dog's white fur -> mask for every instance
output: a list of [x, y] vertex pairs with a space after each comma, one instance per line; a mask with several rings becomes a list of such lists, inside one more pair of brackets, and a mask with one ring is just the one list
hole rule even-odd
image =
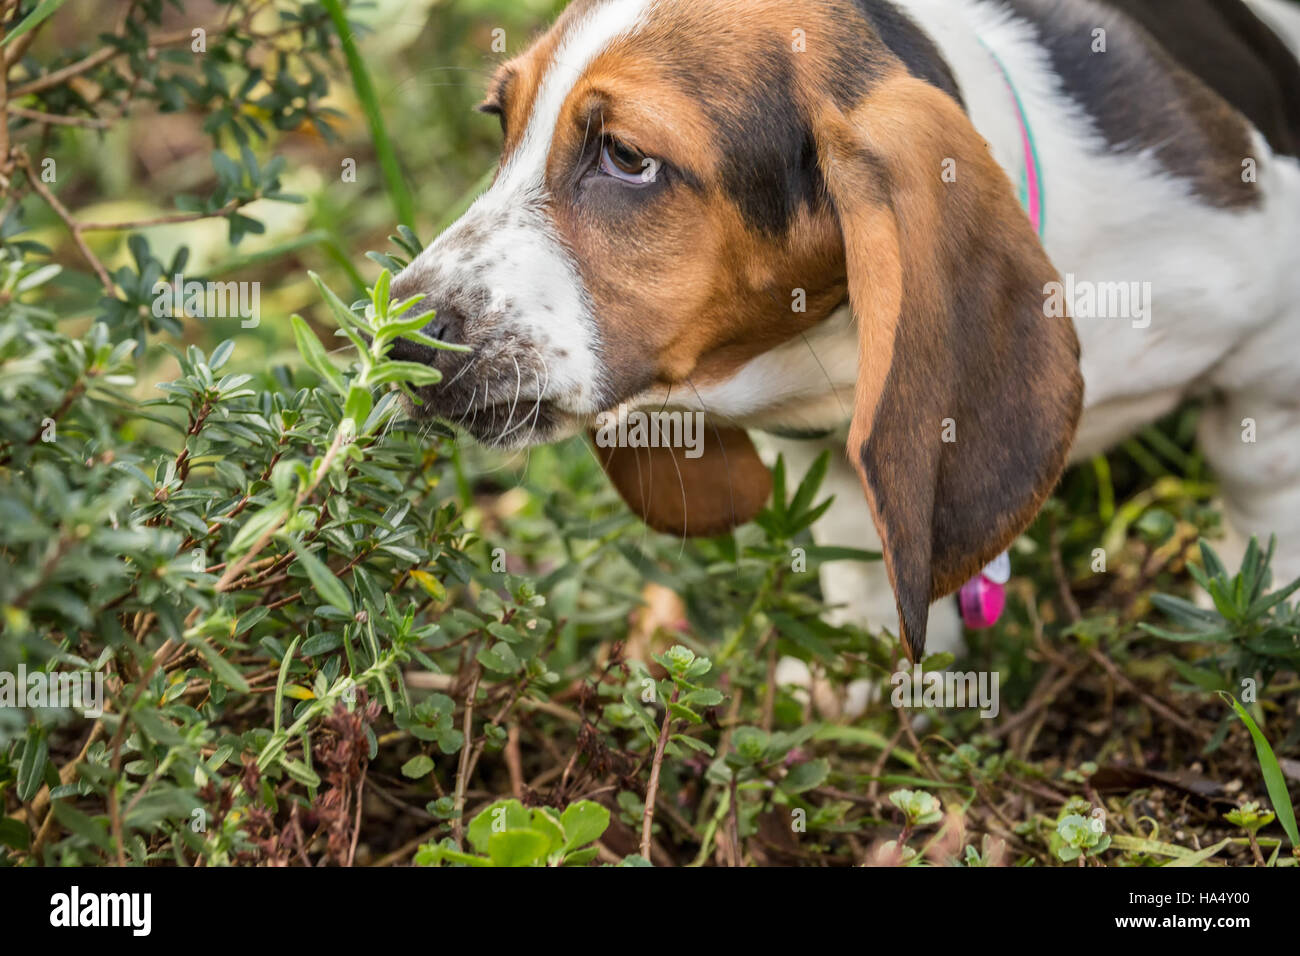
[[[1300, 574], [1300, 261], [1300, 163], [1274, 154], [1257, 134], [1253, 154], [1259, 169], [1261, 202], [1245, 211], [1213, 209], [1147, 154], [1116, 153], [1108, 147], [1083, 110], [1069, 99], [1029, 26], [985, 0], [894, 0], [938, 45], [962, 91], [971, 120], [1014, 181], [1022, 162], [1021, 131], [1005, 79], [989, 51], [996, 53], [1019, 93], [1038, 146], [1046, 205], [1045, 246], [1056, 268], [1084, 283], [1150, 282], [1151, 323], [1143, 329], [1122, 318], [1076, 320], [1086, 387], [1085, 410], [1073, 453], [1076, 461], [1096, 454], [1193, 396], [1208, 396], [1200, 441], [1220, 480], [1232, 538], [1224, 556], [1235, 557], [1250, 534], [1279, 534], [1276, 574], [1285, 581]], [[597, 411], [600, 346], [595, 319], [573, 263], [540, 210], [544, 169], [559, 108], [586, 64], [614, 39], [635, 31], [653, 0], [625, 0], [596, 7], [569, 33], [545, 77], [523, 141], [489, 191], [409, 268], [492, 289], [499, 319], [539, 350], [550, 374], [537, 393], [571, 414], [574, 431]], [[754, 429], [839, 429], [851, 415], [858, 349], [853, 320], [846, 307], [809, 334], [755, 359], [725, 383], [694, 392], [646, 393], [630, 404], [703, 410]], [[836, 563], [824, 570], [823, 590], [844, 618], [897, 631], [897, 611], [883, 564]], [[823, 543], [879, 548], [857, 475], [844, 457], [842, 436], [831, 441], [835, 463], [825, 489], [836, 501], [814, 533]], [[928, 644], [933, 651], [956, 650], [961, 628], [953, 601], [932, 609]], [[1261, 15], [1300, 45], [1300, 16], [1277, 0], [1251, 0]], [[797, 470], [823, 450], [819, 443], [771, 440]], [[1243, 442], [1244, 419], [1255, 421], [1256, 443]]]

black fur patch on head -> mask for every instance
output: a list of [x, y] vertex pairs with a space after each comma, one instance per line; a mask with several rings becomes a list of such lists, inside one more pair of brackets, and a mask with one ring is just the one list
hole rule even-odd
[[[806, 55], [790, 52], [784, 39], [772, 43], [755, 61], [755, 76], [739, 95], [739, 113], [712, 106], [710, 116], [716, 124], [724, 153], [724, 186], [750, 225], [769, 235], [784, 235], [799, 207], [815, 208], [826, 200], [810, 123], [796, 104], [794, 68], [790, 56]], [[845, 29], [843, 41], [831, 52], [831, 94], [843, 109], [854, 105], [887, 73], [893, 54], [915, 77], [927, 81], [965, 106], [955, 77], [933, 41], [889, 0], [848, 0], [869, 25], [870, 34]], [[698, 73], [691, 82], [699, 84]]]
[[812, 131], [795, 98], [795, 77], [789, 54], [780, 42], [766, 50], [754, 81], [734, 99], [735, 106], [706, 102], [710, 118], [715, 125], [722, 158], [722, 186], [750, 226], [768, 236], [784, 236], [800, 207], [813, 208], [823, 200], [824, 193]]
[[944, 91], [965, 108], [961, 92], [954, 75], [933, 40], [889, 0], [855, 0], [856, 4], [873, 28], [882, 43], [901, 60], [911, 74]]
[[[889, 0], [831, 0], [829, 14], [837, 28], [831, 50], [797, 50], [787, 35], [762, 37], [746, 64], [751, 68], [739, 76], [717, 69], [715, 47], [732, 41], [725, 26], [707, 18], [708, 8], [681, 10], [674, 27], [640, 32], [638, 41], [672, 82], [702, 105], [715, 128], [720, 155], [722, 187], [750, 226], [768, 237], [784, 237], [801, 208], [818, 209], [828, 202], [809, 117], [798, 100], [796, 56], [825, 56], [827, 91], [842, 109], [849, 109], [901, 64], [912, 74], [946, 93], [965, 108], [955, 77], [932, 40]], [[734, 42], [744, 42], [749, 38], [738, 32]]]

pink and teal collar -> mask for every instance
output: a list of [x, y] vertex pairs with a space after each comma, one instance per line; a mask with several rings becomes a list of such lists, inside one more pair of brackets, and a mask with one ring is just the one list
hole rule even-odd
[[1018, 185], [1020, 202], [1028, 215], [1037, 234], [1042, 238], [1045, 227], [1045, 205], [1040, 162], [1036, 145], [1022, 99], [1011, 78], [1010, 74], [997, 54], [980, 40], [997, 65], [1014, 103], [1021, 136], [1023, 154], [1022, 167]]

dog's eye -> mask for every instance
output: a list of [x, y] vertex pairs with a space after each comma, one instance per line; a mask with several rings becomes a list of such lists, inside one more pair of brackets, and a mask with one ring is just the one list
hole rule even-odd
[[661, 164], [656, 160], [641, 153], [611, 138], [607, 138], [603, 146], [599, 165], [602, 172], [623, 182], [640, 185], [654, 182], [659, 174]]

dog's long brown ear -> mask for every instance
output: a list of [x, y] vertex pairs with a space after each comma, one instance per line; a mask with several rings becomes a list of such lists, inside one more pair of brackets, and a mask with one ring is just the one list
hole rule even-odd
[[1001, 169], [955, 100], [920, 80], [900, 75], [885, 80], [848, 113], [830, 105], [814, 120], [822, 170], [844, 237], [850, 298], [859, 328], [859, 373], [848, 454], [860, 474], [882, 542], [909, 659], [918, 660], [924, 649], [929, 603], [955, 590], [998, 553], [1031, 521], [1063, 470], [1080, 413], [1082, 397], [1078, 342], [1069, 318], [1048, 318], [1044, 305], [1047, 285], [1059, 279]]
[[596, 454], [624, 501], [654, 530], [681, 537], [713, 537], [754, 519], [771, 495], [771, 475], [759, 457], [747, 433], [741, 429], [709, 426], [703, 429], [702, 455], [691, 458], [680, 448], [595, 447]]

